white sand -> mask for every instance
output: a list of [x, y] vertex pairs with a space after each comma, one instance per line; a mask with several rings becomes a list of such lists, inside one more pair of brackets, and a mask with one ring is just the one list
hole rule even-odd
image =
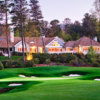
[[19, 77], [27, 77], [24, 75], [19, 75]]
[[13, 83], [8, 85], [9, 86], [20, 86], [24, 84], [19, 83]]
[[68, 76], [75, 77], [80, 76], [82, 75], [76, 74], [71, 74]]
[[63, 77], [69, 77], [67, 76], [73, 77], [77, 77], [82, 75], [76, 74], [71, 74], [69, 75], [63, 75]]
[[100, 81], [100, 78], [97, 78], [93, 80]]
[[31, 76], [31, 78], [36, 78], [36, 76]]

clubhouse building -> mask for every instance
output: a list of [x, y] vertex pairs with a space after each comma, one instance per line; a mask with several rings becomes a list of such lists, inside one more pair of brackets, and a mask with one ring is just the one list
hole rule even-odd
[[[88, 51], [90, 46], [92, 45], [94, 49], [97, 53], [100, 53], [100, 43], [94, 40], [91, 40], [90, 38], [83, 36], [85, 37], [82, 37], [78, 40], [74, 41], [70, 41], [66, 42], [62, 39], [56, 36], [57, 37], [41, 37], [37, 38], [31, 37], [25, 37], [24, 50], [25, 52], [38, 53], [36, 52], [41, 53], [57, 54], [66, 53], [80, 53], [87, 54]], [[11, 54], [13, 52], [22, 53], [23, 49], [22, 46], [22, 42], [20, 37], [14, 37], [12, 34], [9, 38], [9, 46]], [[6, 56], [7, 54], [7, 46], [8, 48], [6, 38], [5, 36], [1, 36], [0, 39], [0, 53], [1, 53]]]

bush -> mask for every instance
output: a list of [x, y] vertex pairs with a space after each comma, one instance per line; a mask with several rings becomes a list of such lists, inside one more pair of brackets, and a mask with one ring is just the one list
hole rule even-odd
[[34, 58], [34, 62], [35, 64], [39, 64], [39, 58]]
[[45, 60], [49, 58], [50, 58], [50, 54], [48, 54], [44, 53], [44, 54], [37, 53], [33, 55], [35, 60], [35, 58], [38, 58], [39, 60], [40, 65], [41, 64], [45, 63]]
[[69, 64], [74, 65], [78, 65], [79, 64], [78, 59], [74, 59], [72, 60], [71, 60]]
[[25, 61], [25, 63], [24, 67], [34, 67], [35, 65], [34, 66], [34, 61]]
[[5, 68], [12, 68], [12, 65], [13, 61], [11, 60], [7, 60], [5, 66]]
[[94, 67], [100, 67], [100, 63], [96, 62], [95, 62], [91, 65]]
[[66, 55], [67, 54], [59, 54], [58, 56], [60, 64], [61, 63], [66, 63], [66, 58], [67, 60]]
[[0, 62], [0, 70], [3, 69], [4, 69], [4, 67], [1, 61]]
[[93, 47], [92, 45], [89, 49], [88, 53], [87, 54], [87, 58], [89, 63], [94, 64], [92, 63], [96, 62], [97, 57], [96, 59], [97, 55], [97, 54], [93, 48]]
[[74, 60], [78, 57], [76, 55], [68, 54], [66, 54], [66, 63], [70, 63], [71, 61], [74, 62]]
[[24, 67], [24, 66], [23, 62], [19, 61], [13, 61], [12, 63], [12, 67], [15, 68], [19, 68]]
[[46, 59], [45, 62], [47, 64], [48, 64], [52, 61], [50, 59]]

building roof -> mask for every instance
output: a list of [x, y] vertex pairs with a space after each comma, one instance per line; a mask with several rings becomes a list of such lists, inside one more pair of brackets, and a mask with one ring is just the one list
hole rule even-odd
[[[25, 41], [28, 45], [32, 46], [38, 44], [38, 46], [44, 46], [51, 42], [53, 40], [54, 40], [55, 37], [50, 38], [48, 37], [43, 38], [41, 37], [37, 38], [33, 37], [25, 37]], [[0, 39], [0, 48], [7, 48], [7, 43], [6, 36], [1, 36]], [[10, 39], [9, 42], [9, 47], [11, 47], [9, 48], [14, 47], [14, 45], [15, 45], [22, 40], [21, 39], [20, 37], [14, 37], [14, 42], [10, 42]]]
[[80, 38], [79, 40], [75, 41], [74, 46], [74, 47], [78, 47], [79, 45], [84, 46], [92, 46], [90, 45], [95, 46], [100, 46], [100, 43], [96, 41], [84, 36], [85, 37]]
[[[0, 37], [0, 48], [7, 48], [8, 47], [7, 44], [7, 40], [5, 39], [8, 39], [4, 36]], [[14, 38], [15, 41], [13, 42], [9, 42], [9, 46], [10, 48], [14, 46], [16, 44], [21, 41], [21, 38], [17, 37]]]
[[[94, 40], [91, 40], [90, 38], [83, 36], [85, 37], [83, 37], [76, 41], [69, 41], [64, 44], [64, 47], [78, 47], [79, 45], [84, 46], [91, 46], [91, 44], [94, 46], [100, 46], [100, 43]], [[33, 37], [25, 37], [25, 41], [28, 45], [32, 46], [38, 44], [38, 46], [45, 46], [50, 43], [50, 42], [56, 38], [57, 37], [47, 37], [43, 38], [41, 37], [37, 38]], [[7, 45], [6, 36], [1, 36], [0, 39], [0, 48], [7, 48]], [[21, 41], [21, 38], [19, 37], [14, 37], [14, 42], [9, 42], [9, 47], [11, 48], [15, 46], [15, 45]]]
[[65, 43], [64, 47], [73, 47], [75, 42], [76, 41], [69, 41]]

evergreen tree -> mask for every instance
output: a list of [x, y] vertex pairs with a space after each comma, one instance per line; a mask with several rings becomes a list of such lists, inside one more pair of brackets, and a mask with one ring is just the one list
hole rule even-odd
[[97, 62], [96, 61], [97, 53], [96, 52], [93, 47], [94, 46], [90, 46], [89, 50], [87, 54], [88, 61], [91, 63]]
[[19, 27], [20, 31], [21, 38], [22, 42], [23, 54], [23, 61], [25, 64], [25, 58], [24, 49], [25, 41], [24, 34], [23, 29], [24, 31], [23, 27], [26, 21], [27, 17], [28, 13], [27, 15], [28, 11], [27, 6], [28, 5], [26, 0], [14, 0], [12, 10], [11, 12], [12, 16], [12, 22], [15, 26]]
[[30, 0], [30, 12], [32, 20], [32, 22], [34, 26], [34, 33], [33, 33], [36, 38], [37, 51], [38, 53], [38, 42], [37, 37], [39, 36], [39, 32], [40, 30], [40, 35], [43, 33], [41, 21], [43, 17], [42, 18], [42, 13], [40, 9], [40, 6], [38, 5], [39, 1], [37, 0]]
[[84, 17], [82, 25], [83, 29], [83, 32], [85, 36], [88, 36], [92, 39], [95, 35], [96, 37], [97, 32], [96, 31], [96, 18], [95, 18], [91, 15], [87, 13], [85, 15], [85, 19]]
[[31, 9], [30, 10], [32, 21], [35, 25], [37, 25], [41, 22], [40, 21], [43, 17], [42, 18], [42, 13], [38, 4], [40, 2], [37, 0], [30, 0], [30, 5]]
[[97, 34], [98, 32], [97, 36], [98, 34], [98, 41], [100, 41], [100, 0], [95, 0], [94, 4], [95, 10], [93, 11], [93, 15], [98, 19], [98, 23], [97, 28], [98, 26]]
[[8, 53], [8, 60], [10, 58], [10, 54], [9, 41], [9, 24], [8, 23], [9, 13], [11, 5], [11, 0], [0, 0], [0, 17], [1, 21], [5, 21], [5, 25], [3, 25], [5, 28], [6, 39], [7, 43]]

